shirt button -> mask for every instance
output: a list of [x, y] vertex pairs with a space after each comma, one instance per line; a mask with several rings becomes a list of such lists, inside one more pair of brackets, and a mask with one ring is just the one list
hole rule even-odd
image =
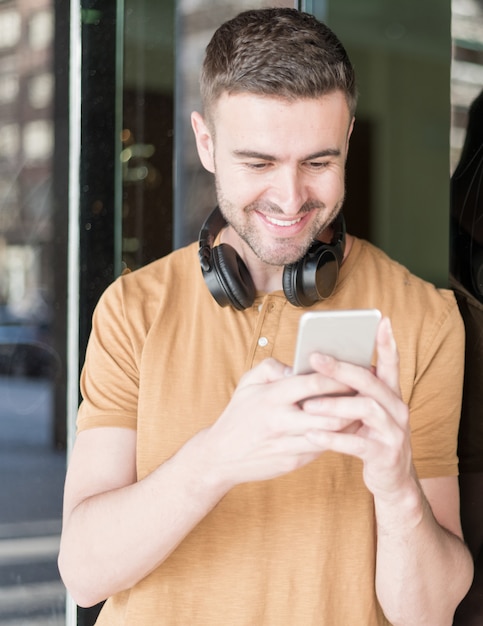
[[258, 345], [261, 347], [264, 347], [268, 345], [268, 339], [265, 337], [260, 337], [258, 341]]

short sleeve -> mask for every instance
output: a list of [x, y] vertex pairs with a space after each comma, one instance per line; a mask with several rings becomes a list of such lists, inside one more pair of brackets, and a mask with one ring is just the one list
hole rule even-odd
[[448, 291], [441, 291], [446, 304], [438, 318], [432, 319], [421, 342], [418, 357], [416, 378], [409, 403], [410, 411], [412, 444], [415, 467], [420, 478], [458, 475], [457, 445], [461, 408], [464, 368], [464, 326], [452, 293]]
[[77, 418], [77, 431], [104, 426], [124, 427], [136, 429], [139, 380], [138, 355], [132, 331], [132, 323], [127, 321], [123, 293], [123, 283], [121, 278], [110, 285], [101, 297], [93, 315], [92, 328], [87, 347], [85, 360], [80, 381], [82, 399]]

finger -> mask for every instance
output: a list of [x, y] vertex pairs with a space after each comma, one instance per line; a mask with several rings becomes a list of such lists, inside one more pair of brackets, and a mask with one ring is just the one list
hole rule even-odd
[[321, 432], [309, 431], [306, 438], [312, 443], [320, 446], [321, 451], [332, 451], [359, 458], [364, 463], [363, 478], [366, 486], [373, 494], [380, 493], [386, 494], [391, 493], [407, 479], [411, 466], [411, 460], [410, 447], [402, 454], [395, 453], [385, 454], [384, 447], [376, 440], [356, 434], [345, 434], [322, 431]]
[[355, 430], [361, 426], [361, 421], [357, 418], [355, 419], [347, 417], [337, 417], [326, 415], [318, 415], [315, 422], [307, 422], [308, 428], [305, 428], [304, 432], [315, 429], [316, 430], [321, 430], [337, 432], [345, 432], [349, 430]]
[[363, 461], [367, 458], [370, 448], [375, 444], [370, 439], [349, 433], [341, 433], [325, 431], [317, 431], [308, 431], [306, 435], [307, 440], [312, 444], [319, 446], [323, 450], [329, 450], [352, 456], [358, 457]]
[[[394, 420], [399, 427], [406, 428], [409, 414], [407, 405], [393, 391], [370, 372], [366, 371], [361, 373], [365, 381], [361, 386], [362, 392], [356, 395], [352, 395], [312, 398], [307, 400], [303, 405], [304, 410], [308, 413], [340, 418], [344, 417], [353, 420], [360, 419], [365, 425], [374, 430], [381, 433], [387, 432]], [[335, 367], [345, 369], [346, 364], [335, 361]], [[353, 366], [347, 365], [351, 368], [364, 369]]]
[[369, 369], [333, 359], [325, 355], [313, 354], [311, 363], [317, 370], [325, 375], [349, 386], [358, 392], [359, 396], [371, 399], [381, 406], [384, 410], [391, 414], [401, 413], [401, 419], [404, 419], [404, 412], [402, 411], [400, 394], [394, 391], [393, 388], [382, 381]]
[[311, 374], [305, 374], [294, 378], [298, 379], [295, 384], [299, 385], [302, 393], [302, 404], [308, 399], [323, 396], [340, 396], [353, 395], [356, 393], [353, 388], [337, 380], [323, 375], [319, 373], [313, 373]]
[[346, 385], [329, 377], [324, 376], [317, 372], [296, 376], [292, 374], [292, 370], [276, 359], [270, 358], [265, 360], [244, 374], [239, 383], [239, 389], [247, 388], [253, 385], [267, 385], [267, 393], [271, 393], [270, 400], [285, 404], [297, 404], [308, 398], [323, 395], [336, 395], [354, 393], [354, 391]]
[[317, 372], [345, 386], [353, 391], [361, 394], [366, 390], [368, 385], [371, 385], [376, 378], [375, 373], [367, 368], [340, 361], [330, 356], [318, 353], [311, 354], [311, 364]]
[[343, 431], [353, 428], [355, 422], [359, 427], [361, 423], [358, 418], [354, 419], [349, 417], [336, 415], [311, 414], [304, 411], [295, 404], [290, 411], [275, 410], [265, 418], [264, 425], [260, 427], [268, 440], [283, 438], [287, 436], [305, 436], [306, 432], [313, 430]]
[[261, 384], [273, 382], [285, 378], [291, 370], [288, 367], [279, 361], [273, 358], [267, 358], [250, 370], [245, 373], [240, 380], [239, 387], [243, 387], [254, 384]]
[[390, 388], [400, 397], [399, 372], [399, 356], [395, 339], [393, 334], [391, 322], [389, 318], [385, 317], [381, 321], [379, 325], [376, 340], [378, 358], [376, 369], [376, 376]]
[[[380, 404], [368, 397], [357, 395], [358, 396], [327, 397], [308, 400], [304, 405], [306, 412], [312, 415], [317, 415], [323, 416], [324, 422], [337, 424], [335, 423], [345, 420], [349, 423], [360, 422], [375, 432], [373, 436], [378, 436], [375, 433], [380, 433], [380, 438], [386, 434], [390, 425], [390, 421], [387, 413]], [[327, 428], [327, 430], [341, 430], [339, 429]]]

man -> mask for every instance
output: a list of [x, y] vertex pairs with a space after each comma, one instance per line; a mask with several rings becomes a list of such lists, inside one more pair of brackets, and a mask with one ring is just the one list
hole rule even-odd
[[[98, 304], [82, 378], [83, 401], [78, 415], [78, 433], [66, 481], [64, 525], [59, 565], [67, 586], [81, 606], [108, 599], [97, 624], [157, 624], [308, 626], [313, 625], [450, 625], [454, 610], [471, 583], [472, 561], [461, 537], [455, 448], [460, 406], [464, 336], [454, 297], [418, 279], [368, 243], [346, 235], [339, 217], [344, 195], [344, 170], [356, 103], [354, 75], [349, 59], [335, 35], [311, 16], [289, 9], [249, 11], [219, 27], [208, 47], [201, 80], [204, 114], [193, 113], [192, 122], [200, 159], [215, 178], [220, 209], [202, 229], [200, 246], [194, 244], [114, 282]], [[313, 310], [379, 308], [384, 316], [377, 333], [377, 363], [372, 371], [320, 355], [312, 355], [313, 374], [291, 375], [297, 325], [304, 307]], [[341, 265], [335, 287], [324, 291], [325, 266]], [[314, 245], [333, 257], [327, 262], [305, 263]]]

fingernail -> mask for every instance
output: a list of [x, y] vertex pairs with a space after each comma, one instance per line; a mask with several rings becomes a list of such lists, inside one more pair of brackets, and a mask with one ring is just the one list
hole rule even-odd
[[314, 353], [314, 356], [317, 360], [320, 365], [327, 365], [333, 362], [334, 361], [333, 357], [330, 356], [325, 354], [319, 353]]
[[383, 321], [385, 324], [385, 329], [390, 340], [392, 346], [396, 348], [396, 344], [393, 331], [392, 324], [390, 318], [386, 317]]

